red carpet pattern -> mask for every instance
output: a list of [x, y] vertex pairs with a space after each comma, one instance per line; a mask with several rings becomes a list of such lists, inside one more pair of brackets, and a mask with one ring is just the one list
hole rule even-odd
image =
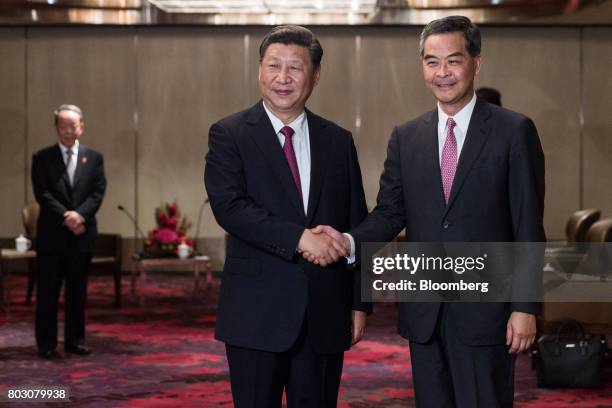
[[[88, 343], [94, 353], [87, 357], [68, 356], [56, 361], [41, 360], [36, 354], [33, 332], [33, 306], [21, 306], [25, 278], [13, 277], [13, 300], [10, 317], [0, 315], [0, 391], [10, 387], [42, 385], [69, 387], [71, 402], [49, 406], [94, 407], [232, 407], [223, 343], [213, 340], [217, 283], [208, 291], [194, 293], [189, 277], [158, 273], [151, 275], [145, 287], [139, 289], [143, 295], [144, 304], [127, 296], [128, 280], [124, 284], [124, 306], [120, 309], [113, 308], [111, 277], [97, 276], [89, 280]], [[407, 342], [395, 334], [396, 313], [393, 304], [378, 305], [371, 319], [365, 339], [352, 350], [346, 353], [339, 406], [355, 408], [398, 407], [414, 407], [414, 402]], [[608, 374], [608, 387], [597, 390], [543, 390], [535, 387], [535, 375], [526, 356], [521, 356], [518, 362], [516, 384], [516, 406], [527, 408], [558, 408], [569, 407], [592, 408], [612, 407], [612, 376]], [[43, 406], [39, 404], [12, 402], [11, 407]]]

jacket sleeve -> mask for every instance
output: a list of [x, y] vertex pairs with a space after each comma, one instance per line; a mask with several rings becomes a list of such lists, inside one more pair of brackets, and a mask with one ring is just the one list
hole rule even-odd
[[[532, 121], [527, 118], [523, 118], [514, 134], [510, 155], [509, 182], [510, 209], [514, 234], [514, 239], [517, 243], [517, 256], [515, 256], [515, 267], [513, 279], [513, 299], [537, 298], [540, 293], [542, 262], [546, 238], [543, 226], [544, 198], [545, 190], [545, 158], [536, 128]], [[511, 303], [511, 310], [534, 314], [541, 313], [541, 303], [516, 301]]]
[[40, 157], [40, 154], [34, 154], [32, 158], [31, 179], [34, 193], [36, 200], [42, 208], [50, 212], [60, 220], [63, 220], [63, 215], [68, 209], [58, 200], [54, 197], [48, 184], [48, 179], [45, 175], [46, 171], [44, 167], [44, 158]]
[[214, 216], [221, 227], [225, 229], [228, 233], [257, 247], [289, 260], [293, 258], [296, 252], [304, 227], [273, 214], [258, 205], [248, 193], [241, 155], [232, 134], [218, 123], [211, 126], [209, 133], [209, 150], [206, 156], [204, 179], [205, 186]]
[[361, 224], [349, 232], [353, 237], [355, 241], [356, 251], [358, 257], [360, 254], [360, 246], [362, 242], [388, 242], [395, 238], [405, 226], [405, 213], [403, 197], [403, 187], [401, 177], [399, 139], [397, 128], [395, 128], [390, 139], [387, 151], [387, 156], [384, 165], [384, 169], [380, 179], [379, 188], [379, 192], [377, 198], [377, 205]]
[[87, 198], [75, 209], [85, 220], [87, 222], [94, 218], [102, 203], [104, 196], [107, 183], [105, 177], [103, 155], [97, 155], [92, 177], [92, 186]]
[[[351, 136], [349, 147], [349, 173], [351, 202], [350, 207], [350, 218], [349, 220], [351, 229], [359, 225], [367, 215], [367, 208], [363, 186], [362, 177], [356, 149]], [[372, 313], [372, 304], [368, 302], [362, 302], [361, 297], [361, 293], [362, 275], [359, 267], [352, 267], [350, 271], [354, 274], [353, 285], [353, 310], [363, 311], [368, 313]], [[360, 265], [357, 259], [357, 265]]]

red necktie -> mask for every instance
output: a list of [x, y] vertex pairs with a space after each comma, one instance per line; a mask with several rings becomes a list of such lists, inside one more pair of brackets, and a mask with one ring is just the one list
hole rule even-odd
[[441, 174], [445, 200], [448, 203], [455, 174], [457, 165], [457, 143], [454, 131], [456, 124], [453, 118], [449, 117], [447, 123], [447, 136], [443, 147], [441, 159]]
[[294, 182], [295, 184], [301, 199], [303, 200], [299, 170], [295, 154], [292, 143], [292, 138], [294, 131], [290, 126], [284, 126], [280, 131], [285, 137], [285, 142], [283, 146], [283, 151], [290, 168]]

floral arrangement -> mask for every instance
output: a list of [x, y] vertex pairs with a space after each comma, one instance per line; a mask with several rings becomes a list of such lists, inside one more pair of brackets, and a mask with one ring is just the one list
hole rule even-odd
[[155, 209], [155, 218], [157, 227], [148, 233], [148, 239], [146, 243], [146, 251], [152, 253], [164, 256], [176, 256], [178, 251], [178, 246], [183, 243], [193, 249], [193, 240], [186, 235], [188, 230], [193, 225], [184, 217], [182, 217], [178, 206], [176, 202], [172, 202], [161, 206]]

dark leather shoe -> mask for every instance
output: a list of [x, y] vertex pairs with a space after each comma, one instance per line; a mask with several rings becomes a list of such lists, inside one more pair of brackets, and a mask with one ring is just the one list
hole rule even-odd
[[41, 358], [48, 359], [59, 359], [60, 357], [59, 353], [55, 350], [40, 350], [39, 349], [38, 354]]
[[87, 347], [83, 345], [77, 345], [75, 346], [71, 346], [65, 347], [65, 352], [67, 353], [79, 355], [83, 356], [91, 354], [91, 350]]

